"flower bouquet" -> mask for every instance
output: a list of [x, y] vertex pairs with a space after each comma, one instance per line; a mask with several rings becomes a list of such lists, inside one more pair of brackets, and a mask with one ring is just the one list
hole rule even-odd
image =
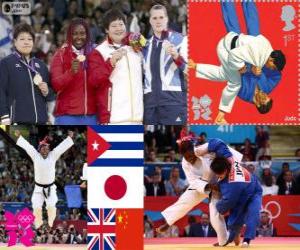
[[130, 33], [128, 37], [128, 42], [129, 46], [131, 46], [136, 53], [140, 52], [146, 45], [147, 41], [144, 36], [139, 33]]

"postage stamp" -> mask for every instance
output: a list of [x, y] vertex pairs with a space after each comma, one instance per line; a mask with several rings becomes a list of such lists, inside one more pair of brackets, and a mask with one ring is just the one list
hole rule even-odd
[[297, 17], [300, 8], [299, 2], [295, 0], [284, 1], [270, 0], [244, 1], [190, 0], [188, 4], [189, 10], [189, 83], [188, 111], [190, 124], [300, 124], [300, 109], [299, 54], [300, 50], [299, 41], [299, 21]]

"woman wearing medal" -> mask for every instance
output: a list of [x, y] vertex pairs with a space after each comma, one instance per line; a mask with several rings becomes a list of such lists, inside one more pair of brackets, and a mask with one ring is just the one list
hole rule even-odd
[[57, 94], [56, 106], [54, 114], [55, 116], [55, 125], [93, 125], [97, 124], [96, 113], [96, 104], [94, 91], [92, 87], [87, 84], [87, 70], [88, 66], [87, 62], [87, 58], [92, 49], [92, 44], [90, 38], [90, 32], [87, 24], [83, 18], [77, 18], [72, 20], [67, 32], [67, 41], [55, 54], [52, 60], [50, 69], [52, 85]]
[[2, 59], [0, 63], [0, 109], [1, 125], [19, 124], [46, 124], [48, 120], [47, 109], [47, 101], [52, 101], [54, 98], [53, 90], [48, 86], [49, 80], [49, 75], [47, 67], [42, 61], [34, 57], [31, 57], [31, 53], [33, 48], [35, 35], [31, 26], [27, 24], [22, 23], [15, 26], [13, 35], [15, 51], [10, 55]]
[[89, 83], [97, 88], [98, 122], [102, 124], [142, 124], [143, 114], [142, 65], [142, 55], [140, 51], [136, 51], [130, 44], [130, 35], [126, 31], [126, 21], [125, 16], [119, 11], [113, 9], [105, 13], [103, 20], [103, 24], [107, 34], [107, 39], [96, 47], [89, 58]]

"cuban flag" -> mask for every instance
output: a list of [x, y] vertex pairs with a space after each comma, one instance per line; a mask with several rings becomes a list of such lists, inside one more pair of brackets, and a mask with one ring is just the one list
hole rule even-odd
[[140, 125], [110, 125], [108, 126], [92, 126], [88, 128], [88, 162], [89, 166], [98, 166], [96, 167], [105, 166], [122, 166], [139, 167], [143, 166], [144, 158], [144, 145], [143, 141], [144, 137], [144, 127]]

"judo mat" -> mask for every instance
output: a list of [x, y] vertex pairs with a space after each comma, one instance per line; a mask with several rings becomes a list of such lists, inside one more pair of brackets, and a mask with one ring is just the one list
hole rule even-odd
[[[154, 238], [152, 239], [145, 239], [144, 244], [144, 250], [200, 250], [233, 249], [239, 249], [242, 247], [232, 244], [221, 248], [217, 248], [212, 245], [213, 243], [217, 242], [217, 238]], [[262, 238], [257, 238], [251, 242], [249, 249], [274, 250], [285, 250], [294, 249], [292, 250], [300, 249], [300, 237], [266, 237]]]
[[80, 245], [68, 244], [37, 244], [34, 246], [26, 248], [24, 245], [20, 244], [19, 244], [15, 246], [7, 247], [7, 245], [2, 243], [0, 245], [0, 249], [2, 250], [6, 249], [13, 250], [27, 249], [40, 250], [61, 250], [59, 249], [66, 250], [73, 250], [71, 249], [80, 250], [85, 250], [87, 249], [87, 245], [85, 244]]

